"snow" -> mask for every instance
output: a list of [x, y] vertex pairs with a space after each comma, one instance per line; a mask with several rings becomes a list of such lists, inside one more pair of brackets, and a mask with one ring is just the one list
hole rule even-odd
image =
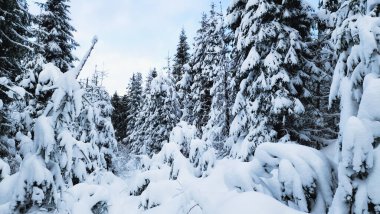
[[4, 161], [1, 158], [0, 160], [0, 181], [6, 178], [10, 175], [10, 168], [8, 164]]
[[[13, 191], [13, 198], [16, 204], [12, 205], [12, 207], [19, 203], [23, 204], [31, 201], [33, 205], [38, 205], [42, 204], [42, 201], [50, 201], [50, 203], [58, 203], [53, 199], [57, 199], [57, 190], [53, 180], [53, 175], [46, 167], [44, 160], [39, 157], [35, 155], [29, 155], [23, 162], [20, 168], [20, 171], [16, 178], [15, 184]], [[45, 195], [44, 193], [48, 193], [50, 195]]]
[[369, 198], [375, 206], [375, 210], [378, 212], [380, 212], [380, 188], [378, 187], [379, 183], [378, 182], [380, 175], [380, 148], [376, 148], [374, 151], [374, 164], [372, 172], [369, 175], [367, 181], [367, 186], [368, 196]]
[[44, 85], [50, 82], [54, 84], [55, 83], [56, 83], [61, 74], [61, 71], [52, 63], [48, 63], [43, 65], [43, 69], [40, 73], [38, 77], [38, 82], [43, 85]]
[[358, 117], [369, 120], [376, 121], [380, 121], [380, 107], [379, 109], [380, 103], [380, 78], [375, 74], [372, 73], [367, 75], [366, 76], [364, 80], [363, 87], [364, 91], [362, 97], [359, 107], [358, 113]]
[[44, 116], [40, 116], [37, 120], [35, 124], [34, 133], [35, 133], [34, 142], [34, 151], [37, 153], [44, 153], [46, 162], [49, 162], [51, 156], [51, 152], [53, 152], [54, 147], [56, 143], [55, 138], [55, 134], [54, 130], [52, 126], [52, 121], [48, 118]]
[[181, 152], [186, 156], [188, 156], [190, 151], [190, 144], [191, 140], [196, 138], [197, 133], [197, 129], [194, 125], [190, 125], [186, 122], [184, 121], [180, 121], [173, 129], [170, 134], [169, 141], [178, 144], [181, 148]]
[[296, 211], [274, 200], [270, 197], [256, 192], [249, 192], [236, 195], [229, 195], [229, 200], [224, 201], [221, 205], [210, 213], [221, 213], [219, 214], [239, 213], [243, 214], [254, 213], [277, 214], [279, 213], [288, 214], [295, 214], [303, 212]]
[[258, 177], [263, 176], [268, 176], [266, 174], [277, 168], [278, 170], [278, 179], [283, 182], [285, 193], [289, 193], [298, 200], [289, 203], [295, 203], [295, 205], [289, 204], [289, 206], [297, 208], [306, 212], [310, 211], [307, 207], [307, 203], [310, 203], [304, 197], [304, 193], [301, 191], [311, 191], [311, 192], [321, 196], [316, 198], [316, 204], [323, 206], [321, 207], [316, 207], [313, 209], [322, 210], [330, 206], [333, 195], [332, 188], [331, 168], [330, 163], [326, 157], [320, 152], [312, 148], [295, 144], [283, 144], [279, 143], [275, 144], [271, 143], [265, 143], [258, 146], [256, 149], [254, 157], [265, 170], [265, 172], [259, 167], [256, 173]]
[[363, 172], [367, 170], [363, 168], [372, 168], [373, 164], [373, 156], [372, 152], [373, 148], [372, 144], [374, 139], [371, 133], [365, 126], [360, 119], [355, 117], [351, 117], [347, 120], [345, 131], [343, 136], [342, 151], [342, 162], [343, 166], [348, 167], [352, 166], [356, 172]]
[[252, 47], [247, 57], [244, 61], [240, 69], [241, 69], [241, 72], [245, 72], [252, 69], [259, 63], [260, 57], [260, 56], [256, 50], [256, 48], [254, 47]]
[[[215, 162], [215, 168], [209, 176], [204, 178], [198, 178], [189, 174], [179, 174], [177, 180], [170, 180], [165, 176], [160, 176], [160, 171], [168, 171], [165, 167], [159, 169], [151, 170], [134, 174], [138, 177], [132, 177], [126, 180], [122, 180], [111, 173], [98, 172], [84, 183], [76, 185], [68, 190], [64, 196], [66, 203], [64, 208], [74, 214], [85, 213], [90, 213], [92, 206], [101, 201], [105, 202], [107, 208], [109, 213], [121, 214], [128, 210], [128, 213], [150, 213], [154, 214], [163, 213], [173, 214], [182, 213], [249, 213], [253, 212], [258, 213], [302, 213], [286, 206], [272, 198], [261, 193], [252, 191], [252, 189], [247, 189], [242, 192], [232, 185], [231, 181], [236, 180], [237, 176], [245, 175], [247, 184], [252, 182], [250, 175], [251, 163], [243, 163], [237, 160], [220, 160]], [[141, 195], [130, 195], [129, 189], [133, 184], [133, 180], [138, 179], [144, 173], [149, 174], [151, 181]], [[236, 168], [240, 168], [239, 174], [236, 174]]]

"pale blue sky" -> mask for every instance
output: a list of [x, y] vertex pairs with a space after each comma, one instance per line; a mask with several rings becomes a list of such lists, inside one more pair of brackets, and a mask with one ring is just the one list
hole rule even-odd
[[[99, 41], [90, 59], [86, 65], [81, 75], [82, 78], [91, 74], [97, 64], [100, 69], [104, 68], [108, 73], [108, 76], [104, 82], [104, 85], [111, 94], [116, 91], [120, 94], [124, 94], [127, 83], [131, 76], [135, 72], [140, 72], [146, 74], [151, 68], [155, 67], [160, 70], [167, 64], [165, 59], [168, 54], [168, 50], [172, 56], [175, 51], [180, 30], [184, 27], [191, 43], [199, 24], [202, 12], [208, 12], [212, 0], [90, 0], [71, 0], [71, 11], [72, 25], [78, 30], [74, 35], [76, 40], [81, 46], [76, 50], [75, 54], [80, 58], [88, 48], [93, 35], [99, 36]], [[231, 0], [221, 0], [224, 12]], [[44, 0], [29, 0], [32, 10], [38, 10], [32, 6], [35, 1], [40, 2]], [[215, 3], [219, 4], [220, 0], [215, 0]]]

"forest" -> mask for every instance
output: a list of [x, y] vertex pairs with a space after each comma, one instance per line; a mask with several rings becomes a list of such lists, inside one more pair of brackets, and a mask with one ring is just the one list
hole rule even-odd
[[86, 44], [87, 52], [79, 58], [73, 53], [79, 45], [73, 36], [76, 29], [72, 26], [70, 16], [71, 0], [48, 0], [38, 3], [41, 12], [32, 15], [27, 0], [0, 0], [0, 213], [64, 213], [83, 214], [160, 213], [171, 214], [256, 213], [260, 214], [295, 213], [357, 214], [380, 213], [380, 69], [380, 0], [321, 0], [316, 9], [305, 0], [231, 0], [225, 10], [220, 2], [212, 2], [199, 19], [199, 26], [191, 45], [184, 27], [179, 35], [176, 52], [173, 56], [169, 56], [165, 68], [152, 68], [147, 75], [137, 72], [129, 79], [125, 94], [111, 93], [102, 83], [105, 74], [97, 71], [87, 78], [78, 78], [100, 39], [95, 37]]

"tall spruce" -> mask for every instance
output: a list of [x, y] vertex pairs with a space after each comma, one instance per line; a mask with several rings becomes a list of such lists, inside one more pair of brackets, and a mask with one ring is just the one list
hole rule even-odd
[[72, 52], [75, 50], [78, 45], [73, 36], [75, 29], [70, 23], [69, 11], [70, 7], [69, 4], [70, 0], [48, 0], [44, 3], [39, 4], [43, 10], [41, 14], [37, 16], [39, 29], [38, 31], [37, 38], [39, 44], [42, 45], [41, 52], [43, 56], [46, 60], [46, 62], [55, 64], [62, 72], [66, 72], [73, 67], [73, 63], [76, 59]]
[[[301, 117], [307, 112], [316, 110], [310, 104], [312, 95], [309, 87], [309, 83], [317, 80], [311, 78], [316, 69], [314, 63], [308, 60], [312, 54], [305, 42], [310, 38], [310, 31], [312, 22], [311, 7], [298, 0], [294, 1], [273, 2], [267, 0], [247, 1], [239, 26], [235, 30], [236, 49], [240, 52], [239, 66], [235, 78], [236, 84], [239, 88], [232, 111], [234, 118], [230, 128], [231, 141], [234, 145], [231, 154], [246, 160], [252, 157], [255, 148], [258, 144], [268, 141], [296, 141], [300, 143], [306, 143], [311, 141], [310, 136]], [[231, 8], [237, 8], [240, 12], [242, 7], [234, 4]], [[234, 29], [238, 22], [230, 23]]]
[[146, 78], [144, 92], [144, 96], [145, 96], [150, 93], [150, 89], [152, 80], [157, 77], [158, 74], [156, 68], [153, 68], [148, 74]]
[[202, 19], [201, 26], [197, 33], [196, 41], [192, 58], [192, 66], [194, 70], [194, 81], [191, 89], [194, 102], [193, 112], [192, 112], [194, 119], [193, 123], [196, 125], [200, 133], [202, 133], [204, 126], [208, 123], [212, 100], [211, 90], [213, 86], [216, 75], [216, 71], [218, 68], [221, 58], [221, 53], [223, 42], [222, 34], [219, 30], [221, 22], [221, 14], [216, 13], [214, 4], [212, 3], [208, 19], [204, 14]]
[[184, 66], [188, 63], [190, 58], [189, 49], [190, 49], [188, 44], [187, 39], [186, 33], [184, 29], [182, 29], [179, 38], [179, 42], [177, 46], [177, 51], [173, 60], [174, 60], [173, 68], [172, 72], [172, 76], [174, 80], [175, 84], [176, 84], [181, 80], [184, 73]]
[[136, 128], [137, 117], [141, 109], [143, 98], [142, 77], [141, 73], [136, 73], [131, 77], [127, 90], [127, 108], [125, 113], [126, 115], [126, 121], [127, 119], [126, 125], [127, 129], [124, 131], [126, 131], [127, 139], [126, 143], [129, 144], [132, 142], [129, 137], [134, 131]]
[[82, 88], [84, 89], [83, 109], [77, 120], [78, 127], [77, 128], [78, 135], [77, 139], [83, 142], [92, 143], [98, 147], [100, 154], [101, 168], [111, 170], [113, 161], [113, 153], [116, 147], [116, 143], [115, 130], [112, 123], [111, 117], [113, 110], [111, 102], [111, 98], [108, 93], [99, 80], [102, 76], [102, 72], [95, 71], [93, 75], [90, 83], [82, 84]]
[[28, 11], [27, 4], [25, 0], [13, 0], [5, 1], [0, 1], [0, 45], [1, 54], [0, 52], [0, 76], [4, 77], [8, 77], [10, 80], [14, 81], [17, 76], [23, 73], [25, 69], [22, 62], [26, 59], [27, 54], [33, 51], [32, 44], [30, 41], [31, 33], [31, 16]]
[[126, 137], [126, 133], [125, 131], [126, 127], [124, 125], [124, 118], [123, 116], [125, 108], [122, 101], [122, 97], [121, 97], [115, 92], [111, 99], [111, 103], [114, 109], [112, 113], [112, 121], [115, 131], [116, 138], [118, 142], [120, 142]]
[[377, 183], [380, 170], [379, 163], [380, 152], [379, 141], [379, 128], [380, 116], [378, 108], [373, 107], [379, 105], [380, 97], [378, 93], [380, 89], [379, 64], [379, 42], [380, 26], [379, 22], [380, 10], [379, 2], [361, 1], [343, 1], [335, 14], [335, 28], [332, 34], [332, 42], [336, 53], [337, 61], [334, 71], [330, 94], [330, 104], [339, 97], [341, 111], [340, 116], [338, 146], [339, 152], [336, 158], [338, 162], [338, 187], [329, 213], [378, 213], [380, 204]]
[[169, 135], [173, 128], [179, 121], [181, 113], [176, 91], [172, 79], [167, 76], [159, 75], [152, 80], [150, 87], [150, 93], [146, 95], [143, 104], [143, 106], [138, 116], [137, 125], [132, 134], [127, 137], [131, 139], [130, 149], [134, 154], [143, 154], [152, 155], [160, 151], [164, 142], [169, 140]]
[[24, 61], [33, 51], [34, 46], [30, 39], [31, 37], [31, 16], [28, 11], [26, 0], [12, 0], [6, 1], [4, 0], [0, 2], [0, 159], [10, 164], [11, 171], [13, 174], [18, 167], [20, 159], [17, 156], [18, 140], [15, 144], [15, 137], [20, 130], [25, 133], [31, 129], [30, 125], [31, 121], [26, 107], [27, 103], [25, 99], [25, 91], [17, 86], [21, 76], [26, 72]]
[[210, 35], [212, 35], [213, 41], [211, 44], [213, 49], [214, 54], [212, 55], [215, 59], [210, 62], [210, 67], [212, 67], [211, 77], [213, 82], [212, 87], [210, 90], [210, 94], [212, 98], [211, 109], [210, 107], [209, 118], [203, 132], [203, 137], [205, 140], [217, 143], [220, 142], [224, 142], [228, 136], [230, 117], [230, 111], [229, 111], [231, 99], [231, 88], [228, 86], [231, 79], [230, 67], [232, 63], [231, 58], [231, 48], [227, 30], [222, 12], [215, 14], [211, 20], [210, 18], [211, 23], [210, 30]]

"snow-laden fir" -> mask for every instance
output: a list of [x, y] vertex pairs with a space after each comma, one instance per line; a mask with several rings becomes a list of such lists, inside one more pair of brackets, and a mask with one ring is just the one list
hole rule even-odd
[[188, 43], [186, 32], [182, 29], [174, 59], [162, 70], [154, 68], [145, 77], [136, 72], [130, 79], [125, 96], [115, 94], [111, 97], [101, 83], [105, 74], [96, 70], [91, 78], [78, 80], [79, 75], [97, 41], [96, 37], [81, 62], [71, 53], [78, 46], [73, 37], [74, 27], [70, 25], [70, 0], [49, 0], [39, 3], [42, 12], [37, 15], [30, 14], [25, 0], [0, 1], [0, 213], [71, 213], [75, 214], [98, 213], [269, 213], [313, 213], [346, 214], [380, 213], [380, 107], [380, 2], [376, 0], [322, 0], [316, 9], [303, 0], [232, 0], [226, 10], [212, 2], [209, 12], [202, 14], [192, 49]]

